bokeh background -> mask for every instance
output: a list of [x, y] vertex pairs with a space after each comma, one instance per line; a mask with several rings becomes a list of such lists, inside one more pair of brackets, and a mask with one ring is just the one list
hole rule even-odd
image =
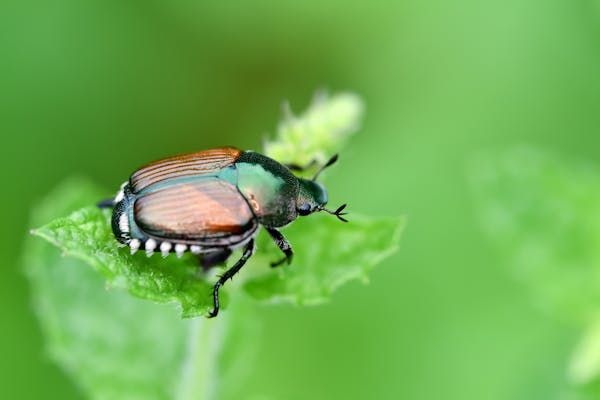
[[0, 5], [0, 131], [2, 135], [2, 248], [0, 374], [2, 398], [83, 398], [66, 376], [45, 356], [41, 334], [31, 309], [28, 286], [19, 261], [31, 207], [60, 181], [74, 173], [83, 174], [112, 190], [138, 165], [163, 156], [226, 144], [258, 150], [266, 133], [273, 132], [282, 100], [289, 100], [296, 111], [305, 108], [316, 88], [356, 91], [368, 105], [363, 129], [351, 142], [327, 183], [334, 203], [348, 202], [352, 211], [374, 215], [408, 215], [409, 221], [399, 252], [373, 272], [369, 286], [354, 282], [338, 291], [330, 303], [317, 307], [266, 306], [258, 309], [264, 328], [259, 356], [247, 384], [248, 393], [283, 399], [384, 398], [429, 399], [560, 399], [568, 390], [566, 365], [579, 334], [576, 328], [535, 306], [527, 287], [520, 284], [482, 233], [468, 181], [469, 158], [483, 148], [502, 148], [524, 143], [595, 161], [600, 158], [600, 73], [600, 3], [592, 0], [406, 1], [349, 2], [345, 1], [255, 2], [144, 1], [4, 0]]

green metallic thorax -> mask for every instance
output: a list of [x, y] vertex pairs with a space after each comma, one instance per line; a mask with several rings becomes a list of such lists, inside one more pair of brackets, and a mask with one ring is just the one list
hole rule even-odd
[[[235, 170], [237, 177], [237, 187], [247, 200], [257, 218], [261, 224], [267, 227], [280, 227], [288, 224], [297, 218], [296, 204], [299, 188], [298, 180], [288, 169], [277, 162], [261, 154], [252, 152], [244, 152], [235, 162]], [[233, 178], [232, 171], [222, 170], [222, 179], [229, 180]]]

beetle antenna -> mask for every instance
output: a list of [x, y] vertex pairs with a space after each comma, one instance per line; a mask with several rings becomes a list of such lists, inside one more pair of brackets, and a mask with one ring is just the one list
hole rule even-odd
[[348, 222], [349, 221], [341, 216], [343, 216], [349, 214], [347, 213], [342, 211], [346, 208], [347, 204], [343, 204], [336, 210], [335, 211], [329, 210], [325, 208], [322, 208], [320, 209], [330, 214], [334, 215], [339, 219], [344, 222]]
[[103, 208], [111, 208], [115, 206], [115, 203], [113, 199], [106, 199], [108, 200], [103, 200], [97, 203], [97, 207], [102, 209]]
[[317, 172], [314, 176], [312, 180], [315, 181], [321, 173], [324, 170], [336, 162], [338, 158], [338, 154], [336, 154], [330, 158]]

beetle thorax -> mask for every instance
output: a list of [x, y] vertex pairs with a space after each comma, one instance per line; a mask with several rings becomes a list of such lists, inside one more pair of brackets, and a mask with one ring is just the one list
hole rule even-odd
[[252, 158], [248, 160], [241, 159], [236, 163], [238, 188], [244, 196], [261, 224], [268, 227], [278, 227], [286, 225], [297, 217], [295, 203], [298, 191], [298, 181], [287, 169], [274, 161], [256, 153], [250, 153]]

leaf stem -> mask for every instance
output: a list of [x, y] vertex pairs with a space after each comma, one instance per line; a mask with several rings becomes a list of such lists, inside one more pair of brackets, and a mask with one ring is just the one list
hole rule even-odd
[[176, 399], [181, 400], [203, 399], [210, 400], [218, 400], [219, 388], [218, 376], [219, 368], [219, 358], [228, 321], [227, 315], [220, 315], [219, 317], [211, 320], [202, 317], [192, 318], [189, 322], [189, 330], [186, 351], [187, 355], [181, 371], [181, 377], [177, 391]]

